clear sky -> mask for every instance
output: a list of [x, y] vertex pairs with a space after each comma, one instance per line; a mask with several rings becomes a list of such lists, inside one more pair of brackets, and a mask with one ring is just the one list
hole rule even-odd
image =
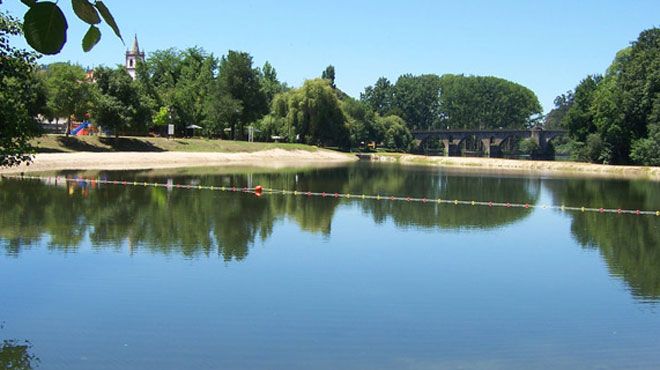
[[[91, 53], [83, 53], [80, 46], [86, 27], [73, 16], [69, 0], [59, 2], [70, 19], [68, 43], [58, 56], [42, 58], [43, 63], [68, 60], [85, 66], [121, 64], [124, 60], [124, 52], [137, 33], [141, 48], [147, 52], [172, 47], [181, 49], [197, 45], [220, 57], [229, 49], [249, 52], [259, 67], [267, 60], [277, 69], [279, 79], [297, 87], [306, 79], [317, 77], [328, 64], [335, 65], [337, 86], [355, 98], [382, 75], [394, 82], [400, 74], [455, 73], [497, 76], [525, 85], [536, 93], [546, 112], [552, 108], [554, 97], [570, 89], [588, 74], [603, 73], [618, 50], [635, 40], [642, 30], [660, 26], [660, 0], [600, 1], [497, 1], [386, 1], [234, 1], [168, 0], [150, 1], [104, 0], [117, 20], [126, 41], [124, 46], [106, 25], [102, 26], [103, 38]], [[27, 8], [18, 0], [5, 0], [0, 7], [21, 18]]]

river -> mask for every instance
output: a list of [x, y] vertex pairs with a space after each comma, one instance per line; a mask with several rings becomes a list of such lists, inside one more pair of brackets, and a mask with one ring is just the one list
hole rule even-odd
[[[452, 172], [438, 169], [361, 163], [325, 168], [270, 170], [240, 167], [147, 171], [58, 172], [62, 176], [155, 183], [232, 187], [260, 186], [299, 192], [326, 192], [328, 197], [223, 192], [210, 190], [75, 182], [3, 179], [0, 183], [0, 331], [0, 364], [21, 363], [25, 368], [62, 369], [211, 369], [219, 368], [240, 369], [658, 369], [660, 357], [660, 216], [563, 211], [543, 205], [660, 210], [660, 186], [648, 181], [532, 177]], [[529, 208], [475, 206], [387, 200], [394, 196], [534, 205]], [[360, 199], [360, 194], [382, 195], [382, 199]], [[354, 194], [350, 199], [333, 197], [333, 193]]]

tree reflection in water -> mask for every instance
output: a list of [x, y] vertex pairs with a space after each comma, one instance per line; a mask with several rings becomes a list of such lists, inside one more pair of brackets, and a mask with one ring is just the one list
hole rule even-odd
[[[249, 246], [257, 239], [265, 240], [272, 234], [274, 222], [284, 218], [294, 220], [302, 230], [329, 235], [336, 209], [341, 204], [357, 204], [378, 223], [390, 218], [399, 226], [446, 229], [467, 228], [492, 228], [514, 222], [530, 214], [530, 209], [491, 209], [485, 213], [477, 208], [432, 204], [414, 204], [384, 201], [267, 195], [260, 198], [247, 194], [147, 187], [93, 186], [82, 183], [47, 185], [37, 180], [5, 180], [0, 185], [0, 207], [5, 210], [0, 216], [0, 236], [4, 239], [8, 253], [15, 254], [48, 236], [49, 248], [65, 251], [75, 251], [87, 235], [95, 247], [120, 248], [126, 242], [130, 248], [144, 248], [163, 253], [180, 253], [186, 256], [219, 252], [226, 260], [241, 260], [247, 256]], [[424, 171], [405, 171], [398, 168], [342, 167], [295, 172], [207, 175], [169, 177], [176, 183], [245, 187], [250, 182], [272, 188], [304, 191], [335, 192], [359, 194], [406, 195], [430, 198], [506, 200], [533, 204], [539, 196], [539, 181], [509, 178], [452, 176]], [[111, 173], [101, 174], [109, 178], [133, 179], [165, 183], [168, 178], [148, 173], [133, 172]]]
[[[633, 295], [641, 299], [660, 300], [660, 223], [657, 217], [628, 217], [614, 214], [572, 213], [571, 232], [580, 245], [587, 248], [597, 248], [605, 259], [612, 275], [621, 277], [630, 287]], [[544, 183], [553, 196], [556, 204], [589, 204], [596, 207], [611, 208], [645, 209], [652, 210], [660, 208], [660, 194], [657, 190], [657, 184], [641, 181], [569, 179], [565, 180], [549, 180]]]
[[[13, 370], [30, 370], [37, 367], [40, 361], [38, 357], [31, 352], [32, 348], [32, 344], [26, 340], [10, 340], [4, 339], [0, 344], [0, 369]], [[4, 326], [0, 325], [0, 331]]]
[[[432, 203], [426, 204], [369, 200], [267, 195], [258, 198], [252, 195], [211, 191], [142, 187], [102, 186], [91, 189], [84, 185], [54, 186], [35, 181], [4, 180], [0, 184], [0, 243], [10, 255], [18, 255], [21, 250], [45, 241], [49, 248], [67, 252], [75, 251], [87, 236], [95, 248], [121, 248], [126, 245], [133, 250], [140, 249], [158, 253], [192, 256], [219, 254], [227, 261], [244, 259], [255, 241], [270, 238], [277, 220], [291, 219], [303, 230], [328, 236], [339, 205], [357, 206], [378, 224], [390, 220], [399, 227], [440, 230], [455, 229], [493, 229], [517, 222], [531, 214], [532, 209], [483, 208]], [[537, 204], [543, 185], [553, 197], [553, 204], [582, 205], [610, 208], [657, 209], [660, 204], [660, 195], [651, 183], [644, 182], [573, 179], [541, 179], [472, 175], [453, 175], [433, 170], [387, 166], [356, 165], [347, 167], [269, 172], [240, 169], [210, 172], [203, 170], [193, 174], [161, 173], [153, 171], [111, 172], [96, 174], [111, 179], [132, 179], [165, 183], [170, 179], [175, 183], [244, 187], [259, 184], [270, 188], [333, 193], [370, 194]], [[572, 233], [581, 245], [599, 249], [614, 275], [621, 276], [629, 285], [635, 295], [641, 298], [660, 299], [660, 235], [657, 218], [587, 213], [569, 213], [572, 220]]]

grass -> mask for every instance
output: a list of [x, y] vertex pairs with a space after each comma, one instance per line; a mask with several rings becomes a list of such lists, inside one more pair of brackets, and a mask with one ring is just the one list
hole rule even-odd
[[166, 138], [140, 137], [122, 137], [116, 138], [96, 136], [71, 136], [67, 137], [63, 135], [45, 135], [30, 142], [36, 147], [38, 153], [96, 152], [119, 152], [123, 151], [138, 152], [163, 152], [167, 151], [184, 152], [220, 152], [225, 153], [248, 152], [254, 152], [273, 149], [315, 151], [320, 149], [316, 147], [302, 144], [276, 143], [265, 143], [221, 140], [178, 138], [170, 140]]

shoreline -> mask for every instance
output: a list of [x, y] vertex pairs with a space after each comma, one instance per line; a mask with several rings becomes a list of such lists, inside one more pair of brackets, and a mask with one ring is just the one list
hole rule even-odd
[[354, 156], [328, 150], [307, 151], [298, 150], [269, 149], [264, 151], [227, 153], [211, 152], [84, 152], [62, 153], [40, 153], [35, 155], [31, 164], [21, 164], [20, 166], [0, 168], [0, 174], [8, 174], [65, 170], [132, 170], [169, 169], [191, 167], [215, 167], [241, 165], [254, 167], [275, 168], [330, 164], [348, 163], [359, 160]]
[[584, 177], [615, 178], [634, 179], [654, 181], [660, 181], [660, 167], [629, 166], [596, 164], [579, 162], [529, 160], [502, 159], [498, 158], [463, 157], [433, 157], [409, 154], [363, 154], [360, 159], [374, 162], [393, 163], [410, 166], [418, 166], [435, 167], [473, 173], [478, 172], [482, 173], [487, 172], [492, 173], [533, 175], [553, 177]]
[[358, 155], [326, 150], [307, 151], [300, 150], [268, 149], [254, 152], [178, 152], [174, 151], [158, 152], [92, 152], [40, 153], [35, 155], [33, 161], [30, 165], [23, 164], [16, 167], [0, 168], [0, 174], [8, 174], [68, 170], [141, 170], [207, 167], [243, 166], [267, 168], [271, 169], [316, 166], [336, 165], [355, 162], [359, 160], [384, 163], [390, 163], [408, 166], [421, 166], [442, 168], [470, 173], [516, 174], [557, 177], [563, 176], [637, 179], [655, 181], [660, 181], [660, 167], [604, 165], [576, 162], [519, 160], [491, 158], [465, 157], [431, 157], [408, 154], [362, 154]]

